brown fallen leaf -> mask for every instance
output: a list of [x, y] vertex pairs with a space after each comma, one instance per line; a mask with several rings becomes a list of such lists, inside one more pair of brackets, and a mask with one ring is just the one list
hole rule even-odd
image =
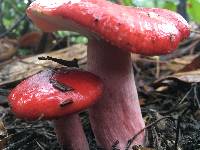
[[0, 86], [17, 81], [21, 80], [38, 72], [46, 68], [57, 67], [62, 66], [58, 64], [58, 63], [46, 60], [38, 60], [38, 57], [44, 57], [49, 56], [66, 60], [73, 60], [75, 57], [78, 61], [78, 63], [81, 68], [86, 64], [86, 55], [87, 57], [86, 47], [85, 45], [77, 44], [79, 45], [74, 45], [70, 47], [66, 48], [56, 51], [45, 53], [22, 59], [17, 59], [8, 64], [3, 66], [0, 71]]
[[164, 70], [169, 70], [173, 72], [178, 72], [178, 71], [180, 72], [183, 68], [191, 63], [196, 56], [197, 58], [197, 55], [187, 55], [189, 56], [185, 56], [178, 58], [176, 58], [171, 60], [167, 63], [166, 63], [165, 67], [164, 64], [161, 69]]
[[[184, 64], [186, 64], [182, 68], [176, 71], [177, 72], [173, 74], [160, 79], [154, 82], [153, 86], [157, 88], [156, 90], [161, 92], [162, 91], [166, 90], [171, 83], [172, 85], [172, 82], [180, 82], [188, 84], [197, 83], [199, 83], [200, 81], [200, 55], [194, 57], [194, 55], [191, 56], [193, 57], [184, 57], [184, 60], [183, 58], [175, 59], [173, 61], [183, 65]], [[193, 58], [192, 60], [190, 59]], [[188, 63], [189, 62], [191, 63]]]
[[0, 62], [4, 61], [14, 56], [17, 50], [17, 41], [15, 40], [4, 38], [2, 39], [0, 39]]
[[42, 32], [34, 31], [32, 32], [27, 33], [20, 37], [18, 41], [19, 43], [19, 47], [22, 48], [36, 48], [40, 41], [42, 34]]
[[186, 65], [187, 66], [183, 66], [185, 67], [178, 71], [179, 72], [184, 72], [193, 71], [199, 69], [200, 69], [200, 55], [199, 55], [193, 59], [191, 63]]
[[185, 72], [180, 72], [175, 74], [170, 77], [172, 78], [176, 78], [184, 82], [191, 83], [196, 83], [200, 82], [200, 69], [197, 69], [197, 70]]
[[153, 87], [157, 89], [155, 90], [160, 92], [166, 90], [171, 84], [176, 82], [177, 83], [188, 84], [190, 85], [194, 83], [200, 83], [200, 69], [198, 69], [198, 70], [186, 72], [182, 72], [171, 75], [161, 79], [157, 80], [153, 83]]
[[0, 149], [4, 149], [6, 144], [7, 144], [8, 140], [8, 138], [7, 140], [8, 135], [7, 131], [2, 120], [0, 120]]
[[43, 36], [46, 33], [44, 33], [40, 31], [31, 31], [33, 32], [29, 32], [25, 34], [18, 39], [19, 47], [22, 48], [28, 48], [33, 50], [34, 51], [38, 51], [36, 50], [41, 43], [39, 42], [43, 42], [44, 46], [44, 49], [41, 49], [44, 51], [53, 46], [52, 41], [56, 38], [52, 35], [54, 34], [47, 33], [49, 34], [46, 34], [46, 41], [41, 41]]

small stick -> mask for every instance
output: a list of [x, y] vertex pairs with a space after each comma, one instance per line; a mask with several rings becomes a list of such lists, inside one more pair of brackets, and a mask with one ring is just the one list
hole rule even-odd
[[73, 100], [71, 99], [67, 99], [65, 100], [60, 103], [60, 107], [64, 107], [68, 105], [68, 104], [72, 104], [73, 102]]
[[64, 92], [75, 90], [73, 88], [69, 86], [59, 82], [53, 79], [50, 79], [50, 83], [54, 86], [53, 87], [63, 92]]
[[119, 150], [121, 149], [117, 148], [117, 146], [119, 143], [119, 141], [117, 139], [112, 146], [112, 150]]
[[180, 133], [180, 128], [181, 118], [179, 115], [177, 122], [177, 127], [176, 134], [176, 138], [175, 143], [174, 150], [178, 150], [178, 145]]
[[197, 89], [197, 85], [194, 85], [194, 98], [198, 108], [200, 109], [200, 105], [198, 95]]
[[160, 57], [159, 56], [155, 56], [156, 60], [156, 78], [158, 79], [160, 75]]
[[195, 30], [191, 29], [189, 30], [192, 32], [198, 34], [200, 34], [200, 31]]
[[41, 56], [43, 57], [38, 57], [39, 60], [50, 60], [55, 62], [64, 66], [70, 67], [74, 67], [79, 68], [78, 63], [78, 59], [76, 59], [76, 58], [71, 61], [64, 60], [62, 59], [54, 58], [49, 56], [45, 57]]
[[143, 130], [145, 130], [156, 124], [162, 120], [167, 119], [171, 119], [176, 120], [172, 117], [170, 116], [166, 116], [164, 117], [163, 117], [159, 119], [152, 123], [151, 123], [142, 129], [137, 133], [130, 139], [128, 140], [127, 145], [125, 150], [128, 150], [130, 147], [132, 143], [137, 137], [137, 136], [143, 132], [145, 131]]

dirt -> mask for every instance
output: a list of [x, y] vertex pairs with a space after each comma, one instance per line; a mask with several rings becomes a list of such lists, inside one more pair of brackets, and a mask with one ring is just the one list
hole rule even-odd
[[[200, 149], [200, 114], [199, 101], [200, 85], [199, 83], [182, 85], [179, 83], [174, 82], [170, 87], [161, 92], [157, 92], [153, 87], [149, 86], [151, 90], [148, 92], [144, 92], [143, 86], [138, 88], [139, 93], [140, 101], [143, 100], [141, 107], [144, 120], [145, 120], [146, 126], [145, 130], [147, 131], [146, 142], [146, 146], [142, 148], [141, 146], [130, 147], [129, 149], [142, 149], [150, 148], [160, 150], [179, 150], [196, 150]], [[56, 136], [53, 130], [53, 127], [50, 121], [42, 121], [40, 120], [32, 122], [28, 122], [15, 118], [11, 112], [8, 106], [5, 96], [1, 96], [2, 102], [1, 100], [0, 115], [2, 122], [0, 122], [0, 146], [6, 150], [59, 150], [60, 148], [56, 140]], [[91, 150], [95, 150], [102, 149], [97, 147], [89, 124], [87, 111], [80, 114], [84, 128]], [[133, 138], [127, 141], [127, 148], [134, 139], [137, 135], [133, 135]], [[114, 144], [113, 149], [116, 147], [117, 143]], [[6, 90], [4, 91], [6, 96]]]

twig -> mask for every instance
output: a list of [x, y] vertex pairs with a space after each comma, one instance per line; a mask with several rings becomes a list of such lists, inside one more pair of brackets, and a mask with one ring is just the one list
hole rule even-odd
[[34, 139], [34, 140], [38, 146], [41, 150], [45, 150], [45, 149], [38, 141]]
[[143, 131], [151, 127], [152, 126], [153, 126], [159, 122], [165, 119], [171, 119], [176, 120], [171, 116], [166, 116], [164, 117], [163, 117], [159, 119], [152, 123], [151, 123], [142, 129], [137, 133], [130, 139], [128, 140], [127, 145], [125, 150], [128, 150], [133, 142], [137, 137], [137, 136], [143, 132], [145, 132]]
[[118, 148], [117, 147], [119, 143], [118, 139], [117, 142], [116, 140], [112, 146], [112, 150], [121, 150]]
[[198, 108], [200, 108], [200, 105], [198, 96], [197, 92], [198, 94], [197, 89], [197, 85], [194, 85], [194, 99], [196, 103]]
[[159, 56], [155, 56], [156, 60], [156, 78], [158, 79], [160, 75], [160, 57]]
[[191, 29], [189, 30], [192, 32], [198, 34], [200, 34], [200, 31], [195, 30]]
[[170, 113], [178, 109], [178, 105], [182, 104], [191, 92], [193, 89], [193, 87], [190, 88], [190, 89], [179, 102], [175, 105], [168, 111], [163, 112], [159, 112], [160, 114], [165, 115]]
[[178, 105], [184, 102], [184, 101], [188, 96], [192, 90], [193, 88], [192, 86], [191, 88], [184, 96], [178, 104]]
[[23, 138], [14, 143], [10, 144], [9, 145], [8, 147], [3, 150], [9, 150], [18, 149], [23, 145], [31, 140], [32, 140], [33, 136], [32, 138], [32, 135], [27, 135], [29, 136], [26, 136]]
[[158, 135], [157, 131], [156, 131], [155, 127], [152, 127], [151, 129], [153, 140], [154, 138], [153, 143], [153, 147], [155, 147], [159, 149], [161, 145], [162, 144], [158, 141], [160, 141]]
[[178, 145], [180, 133], [180, 126], [181, 120], [181, 116], [179, 116], [177, 122], [176, 136], [175, 145], [174, 143], [175, 147], [174, 145], [174, 150], [178, 150]]
[[36, 52], [37, 54], [41, 53], [45, 50], [48, 40], [49, 33], [47, 33], [43, 32], [41, 37], [40, 40], [39, 44], [37, 45]]
[[39, 60], [50, 60], [62, 65], [69, 67], [78, 67], [76, 68], [80, 67], [78, 65], [78, 59], [74, 59], [71, 61], [64, 60], [62, 59], [55, 58], [48, 56], [46, 57], [38, 57]]

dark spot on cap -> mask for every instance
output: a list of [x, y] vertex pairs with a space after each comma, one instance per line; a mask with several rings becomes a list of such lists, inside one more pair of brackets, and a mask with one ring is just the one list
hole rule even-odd
[[95, 23], [98, 23], [99, 22], [99, 18], [97, 16], [94, 20]]
[[127, 42], [126, 44], [127, 46], [131, 46], [131, 43]]
[[73, 103], [73, 100], [72, 99], [68, 99], [63, 101], [59, 104], [60, 107], [64, 107], [68, 105]]
[[117, 25], [117, 26], [121, 26], [122, 24], [118, 22]]
[[64, 92], [75, 90], [73, 88], [69, 86], [59, 82], [57, 80], [51, 79], [50, 78], [50, 83], [51, 83], [53, 87], [63, 92]]

